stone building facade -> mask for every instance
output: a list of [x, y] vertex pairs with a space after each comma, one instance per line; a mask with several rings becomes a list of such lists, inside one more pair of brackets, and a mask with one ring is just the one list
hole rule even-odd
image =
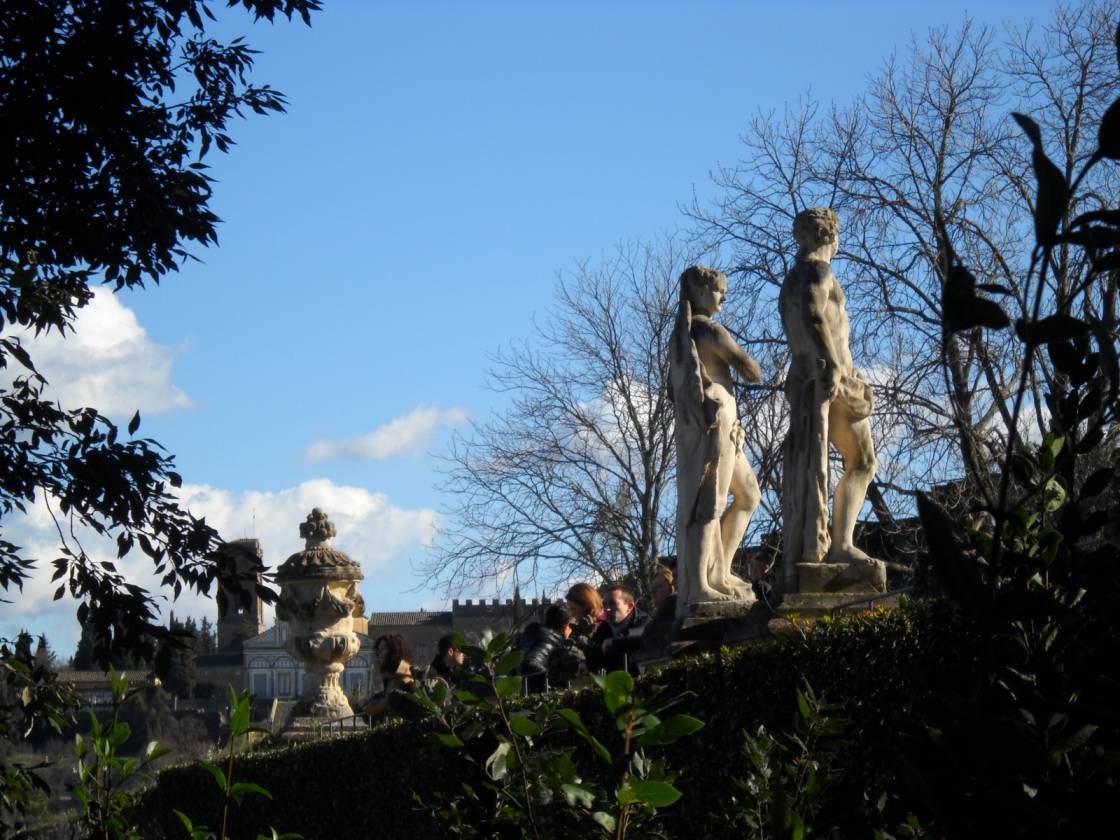
[[[518, 598], [492, 601], [454, 600], [450, 611], [373, 612], [366, 618], [355, 618], [355, 629], [360, 641], [360, 652], [346, 663], [342, 679], [344, 690], [353, 698], [364, 698], [381, 687], [373, 645], [381, 635], [400, 634], [413, 648], [418, 666], [427, 666], [436, 656], [439, 638], [454, 631], [475, 643], [486, 633], [516, 631], [532, 620], [538, 620], [548, 604], [537, 600], [527, 601]], [[303, 667], [285, 650], [288, 628], [286, 623], [278, 621], [262, 633], [236, 642], [236, 651], [220, 651], [217, 655], [199, 658], [200, 681], [222, 683], [221, 679], [250, 691], [260, 699], [293, 699], [301, 694], [305, 687]]]

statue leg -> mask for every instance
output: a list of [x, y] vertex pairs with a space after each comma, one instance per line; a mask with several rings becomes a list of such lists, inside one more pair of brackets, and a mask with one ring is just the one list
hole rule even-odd
[[805, 442], [805, 467], [803, 491], [802, 550], [797, 562], [819, 563], [824, 562], [829, 550], [829, 539], [827, 517], [827, 504], [830, 472], [828, 454], [828, 441], [830, 433], [830, 404], [823, 396], [820, 384], [814, 381], [807, 390], [812, 396], [805, 408], [809, 416], [808, 438]]
[[[702, 600], [726, 600], [737, 598], [738, 594], [725, 582], [724, 555], [724, 543], [722, 533], [722, 521], [727, 513], [698, 524], [699, 553], [700, 567], [699, 587]], [[734, 455], [725, 447], [714, 465], [714, 485], [711, 489], [717, 502], [717, 512], [724, 507], [731, 486], [735, 463]]]
[[718, 571], [719, 577], [715, 584], [719, 588], [745, 599], [753, 598], [753, 589], [751, 585], [731, 572], [732, 562], [749, 524], [750, 519], [760, 503], [761, 493], [757, 480], [744, 454], [740, 450], [734, 461], [729, 490], [732, 495], [731, 503], [721, 518], [722, 564]]
[[869, 420], [864, 419], [853, 422], [843, 399], [837, 399], [832, 404], [829, 417], [829, 438], [842, 456], [845, 470], [837, 486], [833, 504], [832, 547], [829, 556], [829, 562], [871, 561], [870, 557], [854, 546], [854, 528], [860, 510], [866, 498], [867, 489], [875, 474], [876, 462]]

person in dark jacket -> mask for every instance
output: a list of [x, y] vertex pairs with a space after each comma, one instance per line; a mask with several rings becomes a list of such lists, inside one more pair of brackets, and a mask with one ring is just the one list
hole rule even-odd
[[650, 619], [646, 624], [642, 634], [642, 648], [647, 651], [662, 647], [667, 643], [675, 625], [677, 600], [675, 574], [673, 569], [667, 566], [661, 566], [651, 579], [650, 590], [653, 613]]
[[437, 653], [430, 666], [429, 673], [442, 679], [452, 688], [458, 687], [464, 672], [464, 666], [466, 659], [464, 652], [455, 646], [454, 638], [450, 633], [439, 639], [437, 645]]
[[588, 668], [595, 670], [628, 670], [633, 674], [637, 675], [637, 665], [629, 661], [630, 655], [642, 647], [642, 632], [647, 618], [638, 611], [634, 594], [619, 584], [610, 588], [605, 602], [606, 620], [599, 625], [591, 638]]
[[520, 669], [527, 682], [529, 692], [539, 692], [551, 687], [567, 687], [585, 668], [584, 656], [580, 649], [570, 638], [572, 632], [573, 612], [566, 603], [551, 605], [546, 612], [544, 624], [534, 623], [526, 628], [523, 645], [525, 653]]

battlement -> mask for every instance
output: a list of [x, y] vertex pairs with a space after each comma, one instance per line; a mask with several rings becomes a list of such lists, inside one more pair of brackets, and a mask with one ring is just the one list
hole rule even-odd
[[451, 613], [455, 617], [511, 617], [539, 611], [551, 602], [535, 598], [531, 600], [506, 598], [507, 599], [492, 598], [494, 599], [464, 599], [452, 599]]

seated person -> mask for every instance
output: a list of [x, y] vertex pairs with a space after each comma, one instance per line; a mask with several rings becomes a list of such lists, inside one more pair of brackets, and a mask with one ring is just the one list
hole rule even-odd
[[610, 587], [605, 605], [607, 619], [597, 627], [591, 638], [590, 652], [588, 656], [589, 668], [596, 670], [628, 670], [633, 674], [637, 675], [637, 665], [629, 661], [630, 654], [640, 649], [642, 645], [642, 633], [646, 619], [636, 608], [636, 599], [632, 592], [620, 585]]
[[654, 573], [650, 586], [651, 603], [654, 611], [642, 634], [642, 649], [651, 649], [664, 644], [675, 624], [677, 600], [675, 575], [673, 569], [667, 566], [662, 566]]
[[466, 659], [465, 653], [455, 646], [452, 635], [448, 634], [438, 639], [436, 656], [432, 661], [429, 671], [430, 674], [443, 680], [452, 688], [457, 688], [463, 674], [463, 669]]
[[546, 610], [544, 624], [535, 622], [527, 627], [523, 639], [524, 658], [519, 671], [526, 679], [528, 691], [537, 692], [558, 687], [567, 687], [585, 668], [584, 656], [579, 647], [570, 639], [572, 632], [573, 612], [566, 602], [552, 605]]
[[383, 686], [382, 690], [374, 694], [363, 706], [361, 712], [367, 723], [390, 716], [403, 716], [408, 706], [407, 694], [411, 692], [415, 677], [413, 673], [413, 651], [408, 641], [398, 634], [382, 635], [375, 641], [374, 648], [377, 659]]
[[572, 639], [584, 652], [588, 659], [592, 658], [590, 640], [603, 619], [603, 602], [598, 590], [586, 583], [577, 583], [570, 588], [565, 597], [566, 602], [572, 613]]

